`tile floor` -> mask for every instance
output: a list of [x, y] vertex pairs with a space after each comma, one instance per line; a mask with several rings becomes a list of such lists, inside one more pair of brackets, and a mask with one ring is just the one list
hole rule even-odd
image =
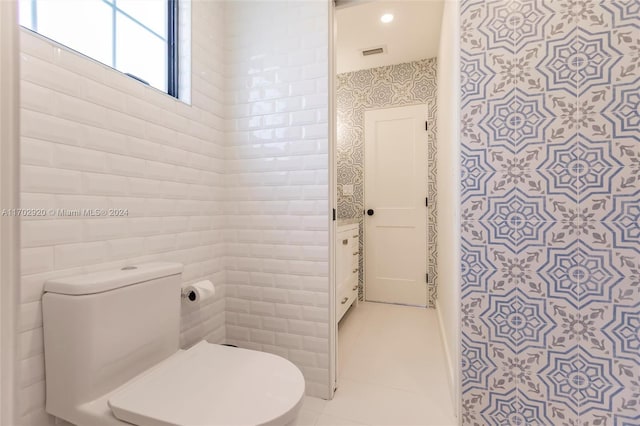
[[349, 310], [339, 325], [339, 384], [334, 399], [330, 401], [307, 397], [298, 419], [298, 426], [389, 425], [398, 426], [411, 425], [452, 426], [456, 425], [446, 372], [446, 363], [439, 332], [436, 310], [365, 302], [361, 302]]

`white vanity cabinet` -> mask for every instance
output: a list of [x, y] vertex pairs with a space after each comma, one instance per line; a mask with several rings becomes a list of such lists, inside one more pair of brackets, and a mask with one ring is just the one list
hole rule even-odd
[[337, 230], [336, 259], [337, 270], [336, 293], [336, 309], [339, 322], [345, 313], [358, 297], [359, 254], [359, 224], [354, 224], [338, 226]]

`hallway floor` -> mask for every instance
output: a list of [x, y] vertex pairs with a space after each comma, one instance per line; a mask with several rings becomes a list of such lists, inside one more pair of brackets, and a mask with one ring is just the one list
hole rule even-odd
[[347, 313], [339, 325], [339, 383], [334, 399], [330, 401], [307, 397], [298, 421], [298, 426], [387, 425], [418, 425], [451, 426], [456, 425], [446, 372], [447, 368], [435, 310], [365, 302], [361, 302]]

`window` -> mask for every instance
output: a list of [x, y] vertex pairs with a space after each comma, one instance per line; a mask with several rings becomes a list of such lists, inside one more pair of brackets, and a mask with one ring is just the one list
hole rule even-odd
[[177, 35], [178, 9], [177, 0], [20, 0], [20, 24], [38, 33], [146, 83], [173, 96], [178, 98]]

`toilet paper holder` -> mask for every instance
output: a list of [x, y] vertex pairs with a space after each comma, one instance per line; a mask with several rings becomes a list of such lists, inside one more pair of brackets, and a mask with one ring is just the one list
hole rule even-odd
[[187, 288], [186, 288], [182, 290], [181, 297], [183, 300], [187, 300], [192, 302], [196, 300], [197, 299], [197, 295], [195, 291], [191, 289]]
[[202, 302], [213, 297], [215, 294], [215, 288], [213, 284], [210, 280], [204, 280], [199, 282], [186, 286], [181, 289], [181, 298], [183, 302], [191, 303], [198, 302]]

